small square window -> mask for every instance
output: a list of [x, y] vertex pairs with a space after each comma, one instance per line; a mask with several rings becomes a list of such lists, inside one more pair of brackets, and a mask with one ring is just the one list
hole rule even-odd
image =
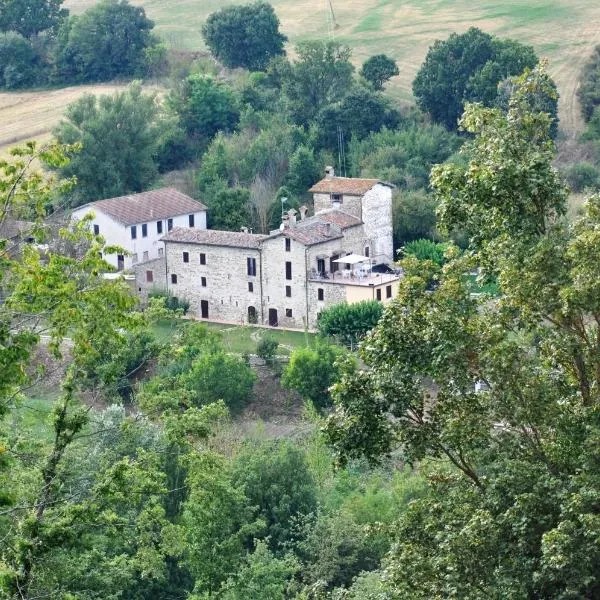
[[319, 301], [323, 301], [324, 299], [324, 289], [322, 288], [318, 288], [317, 291], [317, 296]]
[[146, 282], [151, 283], [153, 282], [153, 271], [151, 270], [147, 270], [146, 273]]
[[382, 299], [381, 287], [376, 290], [376, 299], [379, 301], [383, 300]]
[[158, 251], [158, 256], [161, 257], [163, 256], [164, 250], [163, 248], [159, 248]]
[[99, 230], [99, 225], [95, 224], [94, 224], [93, 228], [94, 232], [94, 235], [99, 235], [100, 229]]
[[292, 295], [292, 293], [291, 286], [287, 285], [286, 287], [285, 285], [285, 293], [286, 297], [291, 297]]
[[171, 283], [173, 284], [177, 284], [177, 275], [175, 274], [171, 274]]
[[388, 286], [386, 286], [386, 298], [391, 298], [392, 296], [392, 286], [390, 285]]
[[141, 228], [142, 230], [142, 237], [147, 237], [147, 224], [142, 224]]
[[285, 251], [289, 252], [290, 250], [291, 252], [291, 239], [289, 238], [285, 238]]
[[286, 309], [286, 317], [291, 318], [293, 317], [293, 313], [292, 309]]
[[156, 223], [157, 233], [160, 234], [163, 232], [163, 222], [161, 221], [157, 221]]
[[147, 261], [149, 258], [149, 251], [144, 251], [143, 254], [143, 261]]
[[343, 198], [342, 194], [332, 194], [331, 198], [332, 202], [336, 202], [341, 203], [343, 202]]
[[194, 214], [190, 214], [188, 218], [189, 222], [189, 227], [192, 228], [195, 226], [195, 216]]
[[189, 252], [183, 252], [183, 262], [185, 263], [189, 263]]
[[253, 288], [253, 282], [248, 282], [248, 291], [252, 293], [253, 293], [254, 289]]
[[206, 287], [207, 285], [207, 281], [206, 277], [201, 277], [201, 285], [202, 287]]
[[206, 265], [206, 254], [204, 253], [200, 253], [200, 264], [202, 265]]
[[138, 262], [138, 255], [137, 253], [133, 253], [132, 256], [132, 263], [134, 263], [134, 264]]
[[134, 226], [131, 226], [131, 239], [136, 239], [137, 237], [137, 228], [134, 224]]
[[171, 218], [170, 217], [167, 221], [167, 230], [170, 231], [172, 230], [173, 226], [173, 219]]

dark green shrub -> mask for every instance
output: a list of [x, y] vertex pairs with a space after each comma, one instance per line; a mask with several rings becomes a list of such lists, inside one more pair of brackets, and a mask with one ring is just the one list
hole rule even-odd
[[320, 315], [318, 326], [319, 333], [325, 337], [334, 337], [344, 344], [349, 345], [354, 345], [377, 324], [383, 312], [383, 305], [377, 301], [364, 301], [351, 304], [342, 303], [334, 305], [324, 310]]

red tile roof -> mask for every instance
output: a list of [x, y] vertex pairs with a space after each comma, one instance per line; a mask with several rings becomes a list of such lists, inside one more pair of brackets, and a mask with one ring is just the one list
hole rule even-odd
[[308, 190], [312, 193], [334, 193], [350, 195], [356, 195], [360, 196], [366, 193], [377, 184], [385, 185], [391, 188], [391, 184], [382, 181], [378, 179], [367, 179], [339, 177], [325, 177]]
[[161, 239], [166, 242], [171, 242], [232, 247], [249, 248], [258, 248], [261, 241], [268, 236], [263, 235], [239, 232], [179, 227], [175, 227], [166, 235]]
[[124, 225], [131, 225], [169, 218], [185, 214], [189, 214], [207, 210], [207, 206], [172, 188], [162, 188], [141, 193], [97, 201], [76, 209], [87, 208], [100, 210], [118, 222]]

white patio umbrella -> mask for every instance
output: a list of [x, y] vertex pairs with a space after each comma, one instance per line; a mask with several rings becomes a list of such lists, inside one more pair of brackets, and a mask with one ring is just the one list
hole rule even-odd
[[354, 253], [339, 258], [331, 262], [337, 263], [348, 264], [352, 265], [368, 261], [370, 261], [370, 258], [362, 255], [354, 254]]

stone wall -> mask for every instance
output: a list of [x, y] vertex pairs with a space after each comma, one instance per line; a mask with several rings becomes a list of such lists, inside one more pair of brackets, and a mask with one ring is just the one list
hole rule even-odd
[[[316, 329], [318, 320], [319, 313], [329, 306], [346, 301], [346, 286], [340, 284], [324, 281], [312, 281], [308, 282], [309, 314], [309, 321], [308, 326], [311, 330]], [[323, 301], [318, 301], [318, 290], [323, 289]]]
[[[356, 217], [362, 220], [362, 208], [361, 197], [357, 196], [344, 194], [338, 208], [343, 211]], [[321, 211], [330, 209], [334, 207], [332, 200], [332, 195], [328, 193], [315, 193], [313, 196], [315, 214]]]
[[363, 196], [363, 206], [362, 217], [364, 224], [365, 237], [371, 241], [373, 262], [378, 263], [382, 262], [387, 263], [394, 260], [393, 249], [392, 199], [392, 191], [390, 187], [381, 184], [377, 184]]
[[[261, 256], [259, 250], [243, 248], [173, 242], [166, 242], [167, 272], [167, 285], [169, 292], [175, 296], [187, 299], [190, 303], [190, 313], [197, 318], [201, 317], [201, 300], [208, 301], [208, 319], [236, 323], [248, 323], [248, 307], [253, 306], [261, 323], [260, 280]], [[256, 276], [249, 276], [247, 270], [247, 257], [253, 257], [256, 261]], [[189, 252], [189, 263], [183, 263], [183, 252]], [[206, 258], [206, 264], [202, 265], [199, 260], [201, 252]], [[253, 283], [253, 292], [249, 291], [248, 282]], [[177, 275], [177, 283], [172, 282], [172, 275]], [[202, 287], [202, 277], [206, 278], [206, 286]]]
[[165, 258], [163, 257], [149, 261], [133, 265], [131, 269], [135, 276], [135, 287], [138, 295], [143, 305], [147, 304], [148, 293], [154, 291], [166, 291], [167, 287], [166, 278], [166, 265]]

